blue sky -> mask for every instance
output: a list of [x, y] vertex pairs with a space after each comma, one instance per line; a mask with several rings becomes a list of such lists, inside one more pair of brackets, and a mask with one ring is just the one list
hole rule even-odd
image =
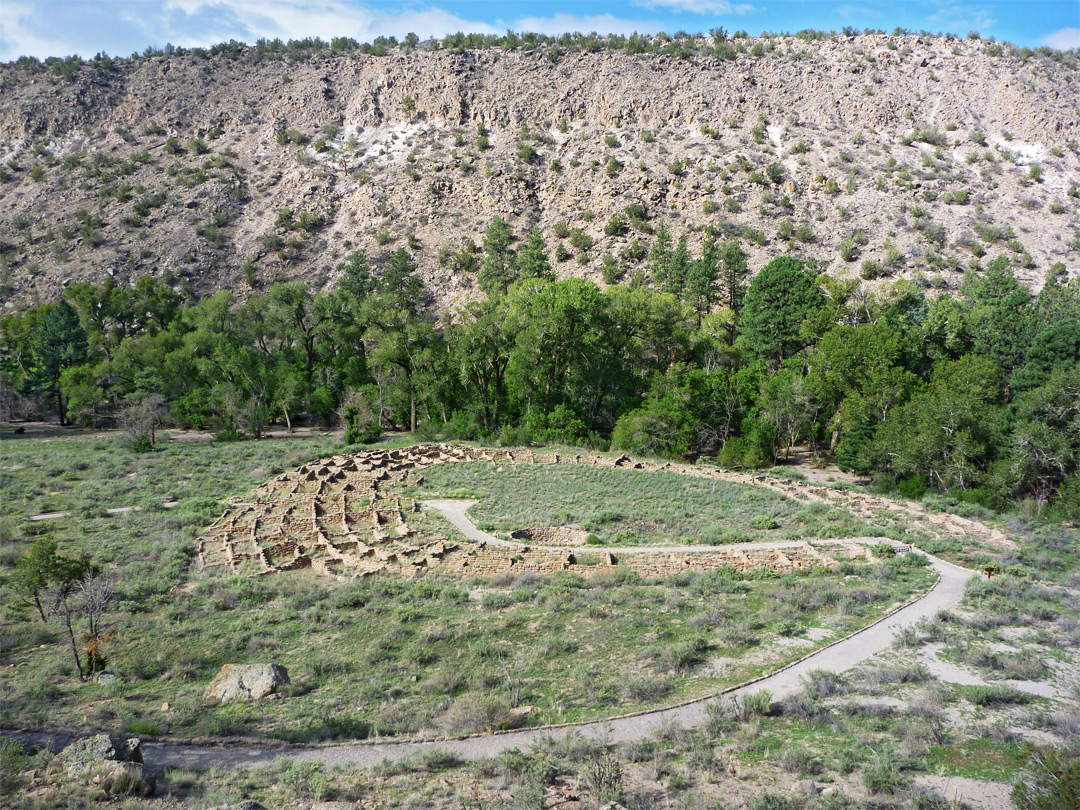
[[742, 29], [752, 34], [809, 29], [839, 30], [844, 27], [940, 31], [966, 35], [969, 31], [1030, 47], [1080, 48], [1080, 0], [954, 0], [917, 0], [913, 2], [841, 0], [532, 0], [528, 2], [486, 2], [482, 0], [432, 0], [428, 2], [386, 2], [382, 0], [0, 0], [0, 62], [26, 54], [43, 58], [77, 53], [86, 58], [100, 51], [125, 56], [151, 45], [204, 46], [231, 39], [253, 43], [258, 39], [349, 36], [365, 42], [381, 34], [401, 37], [411, 30], [424, 39], [457, 31], [501, 33], [508, 28], [552, 34], [574, 31], [606, 33], [705, 31], [720, 25], [730, 31]]

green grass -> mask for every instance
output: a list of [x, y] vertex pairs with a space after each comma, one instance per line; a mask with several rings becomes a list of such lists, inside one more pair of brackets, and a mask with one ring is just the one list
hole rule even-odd
[[[0, 572], [0, 623], [7, 666], [0, 670], [0, 723], [138, 730], [156, 729], [178, 735], [267, 734], [297, 740], [409, 733], [434, 727], [455, 733], [496, 724], [510, 701], [539, 707], [538, 723], [606, 716], [710, 692], [799, 657], [815, 644], [779, 645], [780, 636], [799, 636], [812, 626], [831, 626], [839, 635], [865, 624], [929, 584], [931, 573], [888, 561], [783, 577], [763, 571], [747, 577], [723, 570], [645, 582], [624, 570], [590, 582], [570, 574], [497, 581], [459, 581], [431, 576], [411, 582], [390, 576], [344, 584], [303, 572], [259, 578], [190, 571], [196, 536], [222, 511], [218, 499], [239, 495], [280, 471], [339, 450], [326, 438], [282, 439], [230, 444], [169, 444], [156, 454], [132, 455], [113, 438], [5, 439], [0, 497], [5, 504]], [[110, 668], [124, 679], [122, 686], [78, 683], [57, 627], [41, 623], [3, 585], [11, 566], [40, 532], [55, 535], [63, 553], [90, 556], [117, 579], [116, 634], [105, 650]], [[293, 680], [285, 699], [253, 705], [202, 706], [202, 691], [223, 663], [270, 662], [285, 664]], [[43, 510], [72, 511], [70, 519], [30, 522], [27, 517]], [[141, 504], [143, 512], [106, 516], [104, 507]], [[159, 505], [164, 498], [181, 498], [180, 507], [166, 511]], [[719, 655], [736, 660], [717, 669], [709, 662]], [[740, 490], [756, 513], [762, 506]]]
[[997, 740], [976, 738], [952, 744], [931, 747], [926, 759], [927, 770], [949, 776], [957, 776], [975, 779], [1012, 781], [1021, 768], [1028, 764], [1029, 752], [1025, 745], [1014, 743], [1003, 743]]
[[655, 472], [576, 465], [500, 465], [470, 463], [439, 466], [425, 471], [423, 483], [409, 493], [416, 498], [455, 497], [465, 493], [480, 501], [468, 514], [481, 529], [505, 533], [520, 528], [574, 525], [597, 535], [604, 544], [712, 544], [766, 540], [803, 540], [886, 534], [882, 529], [891, 523], [898, 530], [904, 525], [887, 514], [871, 527], [843, 509], [819, 503], [810, 503], [759, 487], [662, 471]]

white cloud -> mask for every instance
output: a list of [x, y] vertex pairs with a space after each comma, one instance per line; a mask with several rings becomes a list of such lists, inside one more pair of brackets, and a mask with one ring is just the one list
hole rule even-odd
[[961, 33], [974, 30], [984, 34], [992, 30], [998, 21], [991, 8], [985, 6], [946, 2], [942, 5], [940, 10], [926, 18], [929, 30], [939, 30]]
[[17, 2], [13, 0], [5, 0], [3, 13], [0, 17], [0, 60], [10, 61], [23, 55], [45, 55], [66, 56], [78, 50], [74, 43], [59, 35], [54, 26], [40, 25], [41, 7], [33, 2]]
[[755, 11], [754, 6], [745, 3], [734, 4], [725, 0], [635, 0], [635, 5], [653, 8], [663, 8], [703, 15], [740, 14], [746, 14]]
[[307, 37], [320, 37], [327, 39], [337, 36], [347, 36], [366, 41], [377, 36], [402, 36], [411, 31], [423, 38], [431, 36], [440, 37], [460, 30], [472, 33], [497, 33], [498, 29], [486, 23], [466, 19], [434, 6], [416, 10], [388, 13], [343, 0], [165, 0], [166, 9], [180, 12], [193, 20], [203, 17], [231, 19], [252, 38], [301, 39]]
[[1050, 47], [1063, 50], [1076, 49], [1080, 49], [1080, 28], [1076, 27], [1068, 27], [1059, 30], [1043, 38], [1043, 43]]
[[883, 15], [880, 10], [866, 5], [862, 5], [845, 4], [837, 7], [836, 12], [842, 20], [849, 22], [858, 22], [868, 18], [873, 19], [880, 19]]
[[520, 19], [512, 26], [516, 31], [552, 35], [577, 32], [587, 33], [594, 32], [604, 35], [609, 34], [629, 35], [635, 32], [642, 33], [664, 30], [665, 26], [662, 22], [654, 20], [633, 20], [616, 17], [610, 14], [594, 15], [579, 15], [564, 13], [560, 13], [547, 17], [529, 17]]
[[499, 33], [502, 29], [480, 21], [466, 19], [434, 5], [388, 11], [371, 8], [350, 0], [55, 0], [49, 3], [4, 0], [4, 13], [0, 17], [0, 60], [9, 60], [24, 54], [46, 57], [77, 52], [85, 57], [102, 50], [122, 56], [150, 45], [159, 47], [169, 43], [186, 47], [205, 46], [233, 39], [253, 44], [259, 38], [284, 39], [351, 37], [366, 42], [380, 35], [401, 37], [412, 31], [424, 39], [461, 31], [473, 33]]

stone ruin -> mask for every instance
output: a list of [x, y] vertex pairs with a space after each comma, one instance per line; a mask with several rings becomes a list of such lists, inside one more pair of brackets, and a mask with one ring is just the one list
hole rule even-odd
[[308, 464], [272, 479], [232, 506], [199, 540], [198, 563], [204, 569], [229, 568], [240, 573], [260, 574], [309, 568], [318, 573], [338, 577], [364, 576], [383, 571], [397, 571], [410, 577], [430, 569], [463, 576], [489, 576], [512, 573], [572, 570], [591, 575], [624, 564], [642, 576], [668, 576], [690, 568], [701, 569], [728, 566], [740, 569], [766, 567], [783, 572], [820, 565], [835, 566], [837, 560], [807, 545], [781, 550], [722, 548], [694, 553], [621, 554], [601, 548], [588, 556], [535, 545], [583, 544], [588, 534], [571, 528], [532, 529], [514, 535], [524, 541], [520, 547], [491, 545], [451, 539], [445, 535], [419, 532], [409, 525], [407, 514], [419, 508], [412, 502], [403, 503], [394, 485], [419, 481], [418, 471], [436, 464], [477, 461], [499, 464], [536, 463], [540, 464], [583, 463], [599, 466], [646, 468], [624, 456], [614, 457], [535, 453], [529, 450], [485, 450], [458, 446], [428, 445], [402, 449], [368, 451]]
[[536, 528], [521, 529], [511, 532], [511, 538], [521, 541], [526, 544], [550, 545], [559, 546], [582, 546], [586, 544], [589, 536], [588, 532], [571, 527], [562, 526], [558, 527]]
[[230, 506], [198, 541], [198, 565], [203, 569], [227, 569], [255, 575], [303, 569], [342, 579], [393, 571], [411, 577], [430, 570], [465, 577], [569, 570], [592, 576], [624, 565], [643, 577], [669, 576], [691, 569], [701, 570], [726, 566], [741, 570], [765, 567], [783, 573], [818, 566], [836, 567], [838, 559], [870, 556], [859, 544], [845, 543], [823, 551], [808, 544], [782, 548], [705, 547], [695, 552], [620, 553], [618, 549], [601, 547], [577, 553], [565, 546], [584, 544], [586, 533], [567, 527], [522, 530], [512, 535], [520, 544], [494, 545], [417, 529], [409, 521], [420, 505], [400, 496], [395, 485], [422, 482], [421, 470], [438, 464], [472, 462], [499, 464], [576, 464], [645, 470], [667, 470], [688, 475], [753, 484], [812, 500], [870, 501], [868, 508], [882, 508], [884, 499], [797, 485], [790, 481], [724, 472], [712, 467], [635, 461], [626, 456], [581, 455], [434, 444], [397, 449], [364, 451], [308, 464], [270, 480]]

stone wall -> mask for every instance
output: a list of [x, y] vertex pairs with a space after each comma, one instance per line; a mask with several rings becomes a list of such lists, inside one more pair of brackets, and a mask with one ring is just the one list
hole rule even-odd
[[710, 466], [635, 461], [626, 456], [538, 453], [528, 450], [482, 449], [440, 444], [340, 455], [279, 475], [232, 504], [198, 541], [198, 565], [204, 569], [225, 568], [254, 575], [303, 569], [343, 579], [394, 570], [409, 577], [431, 570], [467, 577], [570, 570], [591, 576], [624, 565], [643, 577], [667, 577], [690, 569], [703, 570], [725, 566], [744, 571], [765, 567], [780, 572], [837, 564], [837, 560], [867, 554], [856, 543], [829, 547], [828, 553], [807, 544], [783, 549], [711, 547], [688, 553], [628, 553], [602, 547], [580, 560], [563, 545], [583, 546], [587, 533], [568, 527], [532, 528], [513, 533], [521, 546], [498, 546], [453, 540], [439, 533], [418, 531], [407, 522], [417, 505], [402, 501], [394, 486], [406, 479], [423, 480], [418, 471], [437, 464], [471, 462], [499, 464], [575, 464], [659, 471], [752, 484], [805, 500], [830, 502], [869, 517], [879, 510], [902, 511], [921, 519], [920, 529], [940, 536], [977, 535], [988, 541], [1008, 542], [1001, 533], [964, 518], [927, 514], [921, 507], [852, 492], [841, 492], [766, 476], [729, 473]]

